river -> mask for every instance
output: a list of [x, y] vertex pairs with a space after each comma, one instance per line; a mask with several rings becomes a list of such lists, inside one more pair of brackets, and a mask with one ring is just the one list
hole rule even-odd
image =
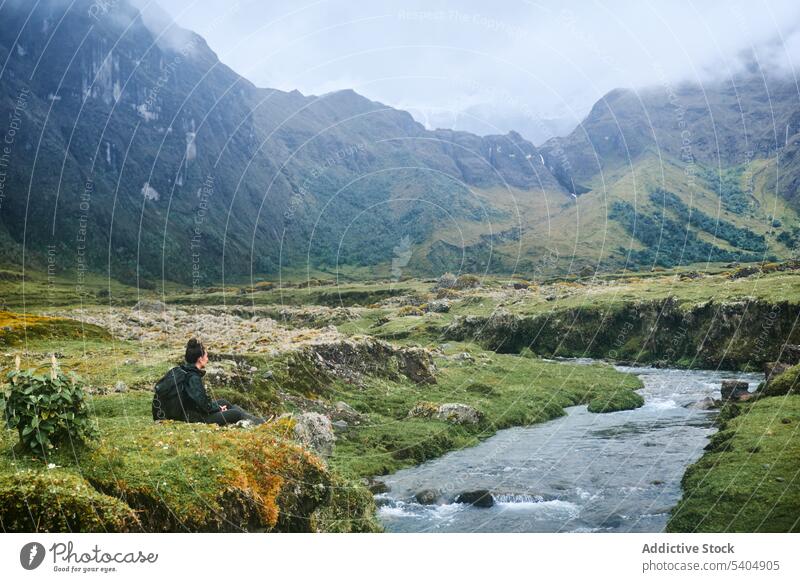
[[[449, 453], [429, 462], [381, 478], [389, 487], [389, 492], [376, 496], [381, 521], [389, 532], [662, 532], [670, 510], [681, 497], [680, 480], [687, 466], [699, 459], [712, 432], [715, 412], [684, 407], [711, 395], [718, 399], [721, 379], [748, 380], [752, 392], [764, 375], [729, 372], [621, 367], [617, 370], [637, 374], [643, 381], [644, 406], [634, 410], [600, 414], [588, 413], [585, 405], [568, 408], [565, 416], [540, 424], [503, 430], [475, 447]], [[451, 502], [459, 492], [488, 488], [493, 494], [495, 505], [487, 509]], [[432, 488], [442, 492], [443, 502], [423, 506], [414, 501], [415, 492]]]

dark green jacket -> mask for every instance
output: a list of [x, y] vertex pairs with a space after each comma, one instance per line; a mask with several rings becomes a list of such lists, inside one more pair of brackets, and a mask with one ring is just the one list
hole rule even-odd
[[204, 387], [202, 378], [206, 371], [198, 369], [195, 365], [184, 365], [180, 367], [187, 372], [187, 395], [191, 400], [192, 407], [202, 416], [215, 413], [221, 410], [219, 406], [209, 397]]

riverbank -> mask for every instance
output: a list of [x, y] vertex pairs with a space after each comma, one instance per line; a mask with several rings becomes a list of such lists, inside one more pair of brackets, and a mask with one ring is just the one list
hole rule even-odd
[[[719, 430], [711, 439], [706, 452], [699, 461], [688, 468], [682, 480], [683, 497], [672, 513], [666, 531], [675, 532], [800, 532], [800, 394], [788, 393], [737, 404], [723, 411], [718, 419]], [[790, 372], [796, 376], [797, 368]]]
[[[419, 466], [402, 470], [383, 479], [390, 490], [379, 496], [379, 516], [390, 532], [658, 532], [664, 529], [673, 506], [681, 499], [681, 477], [687, 467], [701, 457], [709, 436], [714, 433], [713, 419], [716, 413], [692, 405], [709, 397], [719, 397], [721, 380], [735, 377], [755, 388], [761, 378], [753, 374], [733, 374], [726, 372], [644, 368], [622, 369], [640, 376], [645, 386], [637, 392], [646, 400], [640, 408], [601, 415], [591, 414], [584, 405], [569, 408], [566, 416], [545, 423], [502, 431], [474, 448], [453, 452]], [[477, 507], [457, 502], [464, 491], [488, 491], [491, 502]]]
[[[9, 368], [20, 354], [23, 367], [44, 366], [54, 353], [65, 370], [76, 370], [88, 383], [102, 438], [95, 449], [45, 461], [23, 458], [13, 449], [14, 435], [6, 430], [1, 451], [0, 473], [5, 499], [46, 491], [32, 506], [47, 509], [68, 490], [85, 491], [88, 498], [108, 501], [110, 517], [133, 512], [140, 527], [179, 531], [178, 521], [142, 521], [142, 516], [185, 501], [192, 529], [224, 529], [230, 525], [213, 520], [232, 485], [242, 499], [269, 499], [248, 471], [248, 450], [270, 457], [309, 453], [308, 460], [292, 464], [283, 481], [288, 484], [310, 470], [316, 477], [309, 482], [329, 492], [302, 506], [298, 523], [260, 521], [243, 507], [237, 527], [250, 530], [370, 531], [376, 528], [370, 480], [485, 441], [503, 428], [532, 425], [564, 416], [566, 408], [580, 404], [597, 413], [631, 409], [642, 405], [639, 380], [604, 363], [549, 362], [547, 355], [596, 356], [692, 367], [709, 362], [740, 369], [779, 358], [781, 344], [796, 333], [789, 320], [796, 309], [800, 277], [792, 271], [776, 270], [739, 275], [732, 271], [709, 276], [679, 274], [539, 284], [468, 277], [452, 282], [410, 280], [401, 283], [330, 285], [319, 283], [280, 289], [270, 285], [173, 293], [128, 305], [133, 292], [87, 298], [83, 308], [36, 304], [34, 316], [4, 312], [0, 334], [0, 365]], [[269, 443], [260, 443], [257, 429], [204, 433], [202, 427], [153, 425], [146, 405], [154, 382], [181, 359], [182, 345], [193, 334], [202, 338], [213, 354], [206, 383], [215, 397], [224, 398], [267, 417], [290, 419], [323, 429], [301, 443], [297, 431], [273, 420], [263, 431]], [[214, 460], [211, 474], [195, 468], [181, 443], [194, 440], [236, 461]], [[106, 482], [97, 474], [80, 470], [83, 463], [109, 468], [120, 481]], [[185, 475], [174, 469], [163, 474], [153, 470], [177, 450], [175, 465], [190, 467]], [[183, 477], [208, 485], [194, 502]], [[278, 513], [298, 513], [290, 499], [276, 495]], [[115, 530], [117, 521], [83, 521], [81, 527]], [[163, 484], [183, 493], [157, 507]], [[231, 480], [211, 478], [225, 467]], [[23, 487], [25, 480], [47, 484], [37, 488]], [[253, 441], [239, 453], [232, 443]], [[109, 461], [118, 457], [124, 461], [116, 469]], [[688, 357], [693, 348], [703, 357]]]

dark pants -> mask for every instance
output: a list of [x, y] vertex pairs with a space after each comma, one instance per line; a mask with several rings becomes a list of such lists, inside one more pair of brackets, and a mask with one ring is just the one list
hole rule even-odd
[[233, 424], [242, 420], [247, 420], [257, 425], [265, 422], [265, 419], [252, 415], [237, 405], [233, 405], [229, 401], [222, 399], [213, 401], [219, 406], [227, 406], [227, 410], [209, 414], [202, 421], [206, 423], [213, 423], [222, 426]]

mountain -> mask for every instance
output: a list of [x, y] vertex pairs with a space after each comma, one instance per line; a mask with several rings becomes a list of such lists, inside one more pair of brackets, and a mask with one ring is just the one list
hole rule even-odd
[[347, 90], [316, 96], [257, 87], [222, 63], [199, 35], [179, 28], [158, 10], [140, 10], [126, 1], [99, 3], [86, 0], [8, 0], [0, 6], [0, 114], [4, 145], [0, 158], [0, 264], [65, 273], [80, 283], [86, 271], [98, 272], [127, 283], [152, 287], [160, 279], [200, 285], [277, 273], [335, 273], [353, 277], [435, 275], [448, 271], [520, 273], [533, 279], [543, 275], [788, 257], [800, 241], [798, 210], [800, 105], [795, 82], [752, 68], [724, 81], [609, 92], [573, 132], [537, 147], [517, 132], [484, 136], [454, 130], [428, 130], [406, 113]]
[[[486, 192], [501, 190], [568, 197], [534, 146], [516, 133], [483, 137], [446, 130], [428, 131], [410, 115], [346, 90], [319, 96], [259, 88], [223, 65], [200, 36], [177, 27], [161, 14], [144, 13], [125, 1], [108, 4], [46, 0], [36, 3], [11, 0], [0, 6], [1, 118], [18, 119], [7, 164], [0, 218], [0, 238], [7, 241], [6, 262], [23, 255], [29, 264], [53, 264], [63, 272], [101, 271], [121, 280], [143, 284], [161, 278], [205, 284], [220, 278], [277, 272], [282, 266], [296, 269], [389, 263], [399, 243], [425, 246], [432, 257], [414, 257], [421, 266], [429, 260], [455, 271], [464, 257], [435, 256], [439, 232], [452, 227], [477, 240], [488, 221], [503, 225], [514, 217]], [[477, 259], [469, 261], [476, 268], [487, 268]]]
[[726, 81], [717, 81], [701, 84], [685, 83], [641, 90], [618, 89], [610, 92], [596, 103], [584, 121], [568, 136], [550, 140], [541, 147], [549, 167], [570, 190], [586, 190], [593, 178], [621, 167], [633, 165], [644, 155], [650, 153], [716, 168], [745, 164], [755, 158], [769, 158], [784, 147], [789, 137], [800, 132], [800, 90], [791, 78], [772, 75], [759, 69], [751, 69]]

